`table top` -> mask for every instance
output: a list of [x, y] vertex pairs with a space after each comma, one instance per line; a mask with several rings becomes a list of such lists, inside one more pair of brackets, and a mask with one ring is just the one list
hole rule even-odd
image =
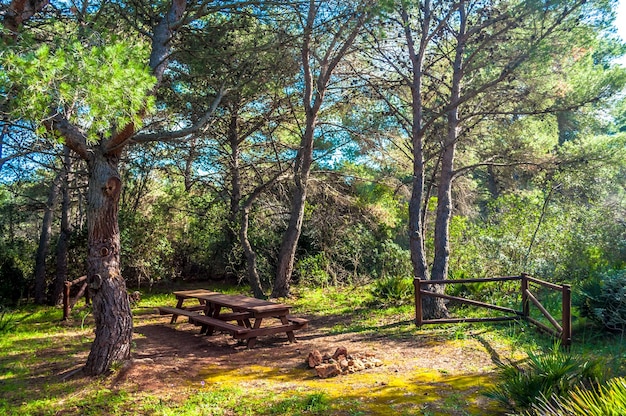
[[292, 307], [289, 305], [253, 298], [242, 295], [216, 294], [200, 294], [194, 297], [202, 299], [213, 304], [225, 307], [234, 308], [245, 311], [258, 313], [262, 312], [283, 311], [287, 311]]
[[192, 289], [194, 290], [190, 290], [176, 291], [172, 293], [178, 298], [196, 298], [199, 296], [204, 295], [208, 295], [219, 294], [219, 292], [215, 292], [204, 289]]

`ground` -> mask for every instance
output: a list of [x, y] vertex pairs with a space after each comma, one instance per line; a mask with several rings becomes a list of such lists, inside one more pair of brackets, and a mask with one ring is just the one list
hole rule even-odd
[[[290, 344], [284, 334], [259, 338], [256, 348], [248, 349], [227, 334], [219, 334], [208, 337], [199, 334], [199, 329], [179, 317], [179, 323], [171, 325], [168, 316], [160, 316], [151, 308], [135, 311], [135, 344], [132, 363], [120, 369], [115, 376], [111, 388], [122, 387], [131, 391], [141, 391], [167, 395], [177, 388], [195, 386], [200, 390], [218, 387], [236, 386], [256, 390], [321, 392], [343, 406], [352, 410], [335, 414], [384, 414], [472, 415], [501, 414], [495, 404], [482, 395], [485, 387], [492, 384], [497, 361], [512, 358], [511, 348], [491, 343], [487, 329], [468, 330], [451, 338], [449, 332], [444, 336], [436, 330], [424, 330], [408, 336], [394, 337], [369, 331], [338, 333], [329, 330], [337, 327], [336, 318], [306, 316], [310, 321], [308, 328], [296, 332], [297, 343]], [[384, 362], [383, 366], [348, 375], [321, 380], [305, 363], [308, 353], [315, 349], [332, 354], [338, 346], [345, 346], [349, 353], [371, 353]], [[415, 327], [411, 320], [394, 325]]]

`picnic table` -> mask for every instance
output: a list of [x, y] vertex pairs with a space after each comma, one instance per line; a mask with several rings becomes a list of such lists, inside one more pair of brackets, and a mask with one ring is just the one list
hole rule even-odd
[[[308, 323], [306, 319], [294, 317], [289, 314], [291, 307], [290, 305], [263, 300], [241, 295], [231, 295], [199, 289], [195, 290], [173, 292], [177, 299], [177, 307], [158, 307], [159, 313], [163, 315], [172, 314], [171, 323], [175, 323], [178, 316], [183, 315], [188, 317], [190, 322], [201, 327], [201, 333], [211, 335], [217, 330], [230, 333], [235, 339], [247, 340], [247, 347], [252, 348], [256, 343], [257, 337], [285, 332], [290, 342], [296, 342], [294, 331], [306, 327]], [[188, 300], [198, 300], [194, 305], [188, 306], [183, 305]]]

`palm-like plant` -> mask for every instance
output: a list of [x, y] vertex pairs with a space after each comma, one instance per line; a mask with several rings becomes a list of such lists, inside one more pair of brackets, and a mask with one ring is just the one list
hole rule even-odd
[[591, 360], [562, 351], [557, 343], [552, 350], [545, 354], [529, 353], [527, 361], [520, 365], [512, 363], [500, 365], [499, 383], [484, 394], [496, 400], [506, 407], [510, 409], [519, 411], [529, 409], [543, 397], [561, 397], [578, 385], [590, 386], [601, 376], [601, 369], [600, 362], [596, 360]]
[[617, 416], [626, 415], [626, 378], [621, 377], [609, 380], [605, 385], [588, 388], [577, 386], [565, 396], [561, 397], [542, 398], [526, 415], [531, 416]]

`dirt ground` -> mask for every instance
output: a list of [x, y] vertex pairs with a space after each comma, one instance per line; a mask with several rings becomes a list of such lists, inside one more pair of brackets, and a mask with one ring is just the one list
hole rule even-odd
[[[204, 336], [181, 316], [178, 324], [170, 325], [168, 316], [160, 316], [154, 311], [147, 308], [135, 315], [135, 328], [133, 364], [119, 371], [114, 383], [139, 391], [166, 392], [180, 386], [241, 384], [266, 388], [322, 391], [333, 397], [351, 397], [356, 401], [361, 401], [365, 395], [369, 398], [371, 406], [364, 405], [358, 414], [390, 414], [389, 410], [403, 402], [419, 403], [421, 414], [496, 414], [480, 393], [481, 388], [492, 382], [497, 360], [506, 360], [512, 353], [503, 346], [495, 346], [480, 332], [464, 334], [459, 340], [438, 335], [436, 331], [419, 331], [416, 336], [392, 338], [382, 335], [358, 333], [329, 334], [329, 329], [338, 323], [324, 318], [309, 317], [309, 327], [296, 332], [297, 343], [289, 343], [285, 334], [259, 338], [256, 347], [250, 350], [227, 334]], [[371, 353], [384, 362], [382, 366], [321, 381], [305, 363], [308, 354], [315, 349], [332, 354], [338, 346], [346, 347], [349, 353]], [[455, 394], [456, 405], [450, 404], [450, 394]], [[436, 399], [446, 398], [445, 404], [436, 404]], [[412, 321], [398, 325], [413, 325]], [[416, 400], [417, 395], [428, 400]]]

